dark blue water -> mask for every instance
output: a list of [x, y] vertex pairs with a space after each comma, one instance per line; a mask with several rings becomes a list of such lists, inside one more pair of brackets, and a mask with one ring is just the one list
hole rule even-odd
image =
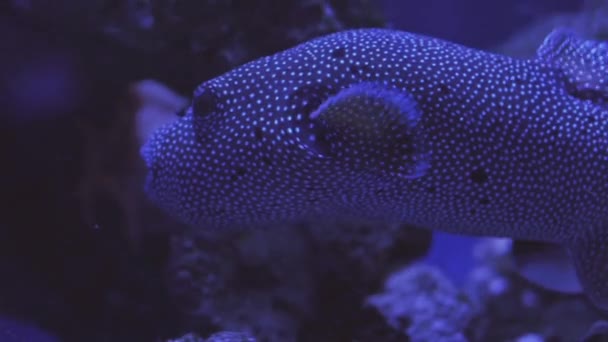
[[584, 1], [580, 0], [523, 0], [501, 1], [475, 0], [460, 0], [456, 1], [442, 0], [409, 1], [397, 0], [382, 0], [387, 17], [394, 27], [399, 29], [421, 33], [450, 40], [474, 47], [485, 48], [490, 47], [504, 39], [508, 38], [510, 34], [537, 19], [550, 13], [575, 11], [581, 8]]

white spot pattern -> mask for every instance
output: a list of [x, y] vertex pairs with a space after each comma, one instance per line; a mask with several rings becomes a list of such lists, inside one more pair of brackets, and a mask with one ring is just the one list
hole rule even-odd
[[[432, 228], [464, 233], [560, 241], [575, 237], [578, 230], [607, 225], [608, 219], [608, 108], [589, 99], [578, 98], [568, 92], [562, 71], [541, 60], [517, 60], [410, 33], [377, 29], [366, 29], [341, 32], [314, 40], [277, 54], [254, 61], [200, 85], [195, 92], [193, 104], [184, 117], [157, 132], [142, 151], [151, 170], [147, 189], [156, 202], [186, 223], [203, 228], [265, 224], [307, 217], [363, 217], [402, 221]], [[314, 152], [323, 150], [322, 142], [311, 140], [315, 127], [310, 115], [324, 102], [347, 88], [363, 82], [374, 83], [401, 92], [415, 101], [420, 117], [416, 125], [430, 151], [429, 167], [424, 176], [412, 179], [396, 177], [352, 166], [362, 162], [356, 142], [349, 145], [348, 158]], [[369, 146], [369, 142], [361, 141], [361, 146]]]

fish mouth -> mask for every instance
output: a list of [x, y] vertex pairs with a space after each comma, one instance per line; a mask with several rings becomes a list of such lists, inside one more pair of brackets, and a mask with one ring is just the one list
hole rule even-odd
[[159, 163], [160, 155], [162, 152], [160, 137], [159, 138], [160, 132], [157, 131], [140, 147], [140, 156], [144, 163], [146, 169], [146, 173], [143, 186], [145, 194], [154, 201], [155, 199], [155, 182], [158, 177], [158, 172], [160, 167]]
[[140, 149], [140, 155], [146, 167], [146, 172], [143, 184], [143, 189], [145, 193], [153, 202], [155, 197], [154, 192], [154, 181], [156, 177], [154, 170], [155, 158], [154, 148], [149, 139]]
[[152, 163], [152, 149], [151, 149], [149, 141], [148, 140], [140, 149], [140, 156], [142, 159], [145, 165], [148, 170], [148, 172], [151, 167]]
[[162, 153], [163, 149], [163, 140], [166, 135], [163, 128], [160, 128], [155, 131], [143, 144], [140, 149], [140, 156], [144, 162], [147, 169], [148, 174], [152, 173], [156, 169], [158, 169], [159, 158]]

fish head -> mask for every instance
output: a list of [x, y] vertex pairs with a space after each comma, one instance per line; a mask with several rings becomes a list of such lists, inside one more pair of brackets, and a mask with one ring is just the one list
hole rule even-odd
[[[347, 71], [364, 56], [357, 54], [358, 45], [346, 44], [336, 36], [299, 46], [275, 55], [256, 60], [202, 84], [195, 90], [192, 102], [184, 116], [157, 131], [141, 150], [149, 170], [146, 190], [153, 201], [187, 224], [198, 227], [253, 226], [309, 218], [351, 216], [367, 212], [382, 215], [387, 213], [371, 208], [378, 199], [376, 192], [387, 187], [395, 176], [408, 179], [424, 175], [427, 165], [418, 122], [421, 117], [415, 102], [404, 90], [364, 77], [355, 77]], [[343, 58], [348, 49], [353, 60], [340, 67], [336, 67], [336, 56]]]

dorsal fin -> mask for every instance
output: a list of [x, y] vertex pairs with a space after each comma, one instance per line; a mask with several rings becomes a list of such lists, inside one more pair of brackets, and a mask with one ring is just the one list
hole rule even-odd
[[563, 71], [568, 85], [572, 88], [573, 95], [587, 99], [595, 100], [605, 103], [608, 99], [608, 42], [593, 40], [586, 40], [579, 37], [573, 32], [564, 28], [559, 28], [552, 31], [545, 39], [537, 51], [537, 58], [554, 65]]

